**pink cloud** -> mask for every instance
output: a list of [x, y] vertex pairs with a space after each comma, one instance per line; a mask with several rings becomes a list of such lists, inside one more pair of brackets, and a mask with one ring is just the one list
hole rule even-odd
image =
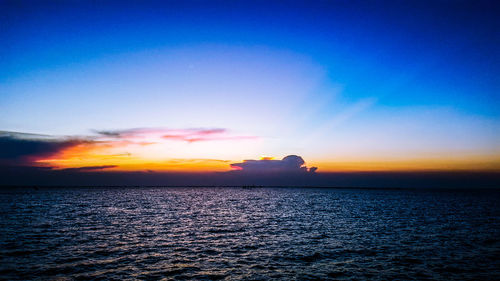
[[230, 135], [226, 129], [190, 129], [188, 130], [178, 130], [162, 136], [162, 138], [166, 139], [184, 141], [192, 143], [193, 142], [207, 141], [228, 140], [236, 140], [253, 139], [257, 137], [251, 136], [238, 136]]
[[167, 140], [179, 141], [183, 141], [191, 143], [195, 142], [208, 141], [233, 140], [238, 140], [255, 139], [258, 137], [252, 136], [239, 136], [230, 134], [228, 130], [223, 128], [199, 128], [179, 129], [157, 128], [133, 128], [135, 129], [104, 131], [96, 131], [100, 136], [105, 138], [122, 139], [155, 138], [159, 138]]

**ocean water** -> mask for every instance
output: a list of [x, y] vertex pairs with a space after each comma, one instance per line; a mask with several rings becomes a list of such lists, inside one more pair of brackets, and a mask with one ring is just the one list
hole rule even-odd
[[500, 195], [499, 191], [326, 189], [304, 188], [60, 188], [23, 189], [0, 189], [0, 279], [11, 280], [137, 280], [346, 280], [500, 280]]

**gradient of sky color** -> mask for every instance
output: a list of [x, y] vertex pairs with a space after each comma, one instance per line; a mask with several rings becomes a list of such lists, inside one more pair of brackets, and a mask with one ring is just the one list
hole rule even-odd
[[1, 3], [0, 54], [0, 130], [56, 136], [89, 137], [112, 142], [96, 132], [142, 128], [167, 130], [223, 129], [223, 136], [203, 141], [183, 141], [152, 134], [141, 139], [149, 145], [121, 143], [86, 150], [73, 158], [45, 159], [45, 163], [62, 167], [117, 165], [129, 170], [145, 168], [171, 170], [229, 170], [229, 163], [266, 156], [279, 158], [291, 154], [301, 155], [310, 166], [318, 166], [320, 171], [372, 170], [467, 169], [500, 169], [499, 50], [499, 6], [493, 1], [318, 1], [314, 2], [224, 1], [167, 1], [41, 2], [27, 3], [5, 1]]

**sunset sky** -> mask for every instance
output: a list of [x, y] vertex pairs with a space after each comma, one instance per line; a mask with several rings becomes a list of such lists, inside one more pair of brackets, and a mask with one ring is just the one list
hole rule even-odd
[[57, 169], [74, 168], [127, 171], [171, 171], [206, 172], [245, 169], [252, 163], [267, 163], [261, 167], [285, 168], [285, 155], [299, 155], [308, 167], [318, 167], [317, 172], [355, 171], [500, 170], [500, 72], [498, 7], [487, 1], [386, 1], [380, 6], [377, 1], [367, 1], [363, 6], [351, 1], [276, 2], [268, 1], [102, 1], [34, 2], [2, 1], [0, 8], [0, 124], [0, 165], [50, 167]]

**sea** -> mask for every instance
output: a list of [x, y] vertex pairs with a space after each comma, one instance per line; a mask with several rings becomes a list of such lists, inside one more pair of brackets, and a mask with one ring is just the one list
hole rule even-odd
[[500, 194], [499, 190], [459, 189], [370, 189], [239, 187], [93, 187], [84, 188], [56, 187], [50, 188], [0, 188], [0, 280], [500, 280]]

